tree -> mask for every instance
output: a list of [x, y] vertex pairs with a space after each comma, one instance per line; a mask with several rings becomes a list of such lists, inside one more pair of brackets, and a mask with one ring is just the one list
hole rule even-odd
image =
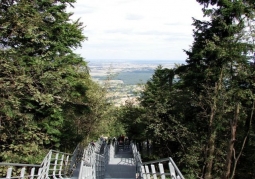
[[[125, 133], [129, 138], [135, 141], [142, 141], [146, 140], [145, 130], [146, 130], [147, 123], [142, 118], [144, 113], [144, 109], [141, 107], [137, 105], [132, 101], [126, 101], [125, 105], [120, 107], [118, 111], [118, 119], [122, 125]], [[118, 133], [118, 136], [122, 134], [120, 130]]]
[[[221, 0], [213, 1], [203, 0], [197, 1], [204, 5], [204, 14], [210, 17], [210, 21], [204, 21], [194, 20], [194, 25], [196, 28], [194, 32], [194, 42], [191, 50], [185, 52], [188, 56], [187, 65], [182, 66], [178, 70], [184, 85], [183, 87], [189, 88], [192, 95], [195, 106], [200, 112], [197, 114], [203, 114], [203, 122], [208, 128], [207, 139], [201, 142], [205, 144], [204, 157], [204, 163], [201, 178], [216, 178], [220, 176], [216, 172], [221, 174], [221, 178], [233, 178], [236, 172], [236, 166], [246, 144], [248, 131], [250, 131], [250, 127], [244, 127], [250, 124], [253, 117], [253, 103], [254, 97], [252, 84], [254, 83], [252, 78], [253, 69], [250, 64], [250, 59], [249, 54], [253, 53], [252, 34], [253, 30], [248, 32], [247, 29], [253, 29], [250, 23], [254, 17], [254, 1], [237, 1]], [[225, 135], [229, 136], [229, 142], [224, 141]], [[202, 123], [200, 118], [198, 123]], [[202, 132], [201, 136], [206, 134]], [[244, 140], [239, 139], [244, 137]]]
[[[74, 22], [70, 20], [71, 13], [66, 12], [67, 5], [71, 5], [76, 1], [72, 0], [58, 0], [54, 1], [50, 0], [39, 1], [17, 0], [4, 0], [0, 2], [0, 22], [1, 26], [0, 35], [0, 86], [0, 128], [1, 132], [0, 141], [0, 161], [18, 162], [41, 161], [40, 157], [30, 159], [34, 154], [43, 153], [43, 149], [48, 148], [58, 148], [61, 143], [60, 139], [62, 134], [63, 129], [68, 121], [64, 117], [64, 107], [72, 104], [76, 111], [79, 105], [77, 99], [81, 96], [86, 96], [86, 84], [82, 81], [89, 77], [87, 69], [87, 65], [80, 56], [74, 53], [73, 49], [79, 46], [81, 42], [87, 38], [82, 35], [82, 25], [78, 20]], [[89, 108], [83, 100], [82, 107]]]
[[184, 146], [187, 141], [190, 141], [191, 133], [187, 131], [187, 129], [184, 124], [183, 117], [184, 111], [183, 105], [178, 101], [181, 100], [185, 101], [185, 93], [181, 93], [181, 90], [178, 89], [178, 83], [175, 78], [175, 69], [162, 68], [160, 65], [155, 71], [151, 79], [147, 83], [143, 92], [141, 96], [141, 104], [144, 109], [145, 113], [143, 118], [146, 122], [147, 125], [146, 130], [146, 136], [150, 136], [149, 138], [153, 140], [154, 146], [154, 150], [158, 150], [160, 155], [159, 157], [179, 156], [184, 154], [186, 150]]
[[[161, 150], [167, 142], [176, 142], [176, 145], [167, 146], [162, 153], [165, 157], [170, 154], [165, 151], [176, 149], [171, 155], [177, 157], [177, 162], [188, 178], [234, 178], [235, 176], [241, 178], [254, 176], [251, 160], [255, 158], [251, 154], [254, 150], [254, 144], [252, 141], [254, 133], [252, 129], [254, 120], [254, 65], [251, 61], [251, 55], [254, 50], [254, 1], [248, 1], [223, 0], [211, 1], [202, 0], [198, 2], [204, 5], [203, 11], [209, 20], [203, 21], [194, 19], [194, 42], [190, 50], [185, 51], [188, 57], [187, 64], [180, 66], [173, 70], [157, 68], [152, 78], [147, 84], [145, 90], [142, 94], [141, 103], [144, 108], [146, 117], [143, 120], [148, 120], [147, 135], [150, 131], [150, 136], [155, 136], [159, 139]], [[171, 84], [174, 75], [178, 75], [179, 81]]]

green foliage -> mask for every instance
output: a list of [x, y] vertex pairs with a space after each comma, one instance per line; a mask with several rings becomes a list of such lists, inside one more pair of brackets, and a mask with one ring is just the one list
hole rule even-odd
[[[254, 146], [252, 140], [254, 136], [254, 63], [250, 62], [253, 57], [249, 56], [254, 52], [254, 1], [236, 1], [224, 0], [214, 1], [202, 0], [198, 2], [204, 5], [203, 12], [210, 19], [206, 21], [202, 21], [194, 19], [194, 42], [191, 49], [185, 51], [188, 57], [187, 64], [178, 67], [174, 69], [164, 69], [160, 66], [156, 69], [152, 79], [148, 81], [141, 96], [141, 106], [137, 107], [133, 107], [125, 106], [122, 119], [129, 119], [126, 128], [130, 128], [135, 121], [139, 121], [144, 127], [146, 132], [140, 136], [144, 139], [148, 137], [152, 140], [154, 152], [160, 157], [173, 157], [183, 172], [187, 177], [192, 178], [196, 177], [209, 179], [212, 178], [247, 178], [247, 173], [251, 179], [254, 175], [252, 160], [255, 157], [252, 154]], [[140, 108], [141, 113], [137, 112], [135, 108]], [[175, 76], [179, 80], [174, 80]]]
[[[192, 98], [189, 98], [196, 109], [194, 115], [200, 117], [194, 122], [204, 127], [204, 130], [197, 130], [198, 136], [207, 136], [203, 138], [200, 137], [195, 140], [200, 141], [201, 151], [201, 163], [199, 167], [204, 166], [201, 174], [202, 178], [215, 178], [220, 177], [227, 178], [231, 178], [235, 175], [237, 162], [243, 151], [242, 145], [246, 143], [244, 139], [247, 137], [247, 124], [251, 119], [253, 113], [252, 102], [254, 98], [252, 85], [254, 82], [252, 78], [253, 74], [253, 66], [251, 66], [249, 54], [253, 53], [253, 44], [249, 43], [253, 36], [247, 37], [248, 34], [247, 29], [253, 29], [254, 27], [249, 25], [250, 17], [254, 17], [254, 11], [250, 9], [255, 5], [251, 2], [232, 1], [216, 1], [218, 8], [204, 8], [205, 15], [211, 17], [211, 21], [203, 22], [194, 19], [194, 25], [196, 29], [194, 33], [195, 42], [190, 50], [186, 52], [188, 56], [187, 64], [179, 68], [178, 71], [182, 81], [183, 88], [188, 88]], [[206, 5], [212, 1], [202, 1]], [[243, 12], [249, 10], [249, 15]]]
[[[185, 91], [179, 90], [176, 89], [178, 82], [174, 80], [175, 74], [175, 69], [163, 69], [160, 65], [156, 70], [151, 80], [147, 82], [145, 89], [141, 97], [141, 103], [144, 108], [145, 113], [144, 118], [146, 118], [148, 124], [146, 129], [147, 133], [146, 135], [150, 137], [154, 142], [154, 150], [159, 150], [156, 152], [162, 156], [159, 157], [179, 156], [178, 151], [185, 151], [184, 147], [187, 141], [192, 141], [192, 133], [188, 131], [187, 126], [184, 125], [185, 121], [182, 121], [185, 110], [183, 105], [178, 102], [181, 100], [186, 101]], [[178, 142], [182, 139], [183, 143]]]
[[74, 132], [79, 123], [77, 123], [77, 118], [67, 118], [75, 114], [80, 113], [78, 118], [83, 115], [88, 115], [91, 108], [90, 103], [95, 97], [87, 93], [93, 89], [94, 85], [88, 73], [87, 65], [79, 55], [73, 53], [73, 49], [80, 46], [81, 41], [87, 39], [82, 33], [83, 27], [79, 20], [75, 21], [70, 20], [71, 13], [66, 13], [66, 7], [74, 2], [73, 0], [50, 1], [52, 0], [30, 2], [26, 0], [16, 1], [0, 1], [0, 21], [1, 25], [0, 38], [0, 149], [0, 161], [17, 162], [32, 162], [36, 163], [41, 162], [41, 158], [45, 153], [45, 149], [57, 149], [65, 144], [70, 144], [64, 149], [71, 150], [77, 145], [77, 143], [86, 137], [87, 133]]
[[125, 106], [121, 106], [118, 112], [118, 119], [120, 123], [121, 123], [124, 130], [124, 131], [119, 130], [117, 134], [117, 136], [124, 134], [130, 138], [132, 140], [141, 141], [146, 139], [145, 132], [147, 124], [147, 122], [143, 119], [144, 109], [136, 105], [131, 101], [129, 102], [127, 102]]

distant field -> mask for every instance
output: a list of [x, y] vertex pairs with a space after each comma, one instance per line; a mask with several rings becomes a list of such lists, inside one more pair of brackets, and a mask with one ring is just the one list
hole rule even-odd
[[154, 70], [149, 70], [149, 69], [147, 70], [138, 70], [123, 72], [118, 73], [118, 75], [114, 78], [116, 79], [121, 80], [125, 83], [123, 84], [134, 85], [140, 83], [145, 83], [151, 78], [154, 73]]
[[96, 79], [101, 80], [105, 80], [108, 73], [109, 74], [115, 74], [117, 75], [113, 75], [112, 80], [121, 80], [126, 85], [134, 85], [138, 84], [145, 83], [151, 78], [154, 73], [154, 70], [158, 67], [156, 66], [161, 65], [165, 68], [173, 68], [176, 64], [180, 64], [184, 63], [183, 61], [179, 61], [147, 60], [149, 61], [143, 60], [92, 60], [89, 62], [89, 66], [91, 70], [91, 76]]
[[140, 87], [136, 84], [144, 84], [151, 79], [155, 69], [161, 64], [164, 68], [173, 68], [177, 64], [183, 63], [183, 61], [165, 61], [153, 60], [155, 61], [150, 60], [146, 61], [147, 60], [90, 60], [89, 65], [90, 70], [90, 74], [92, 78], [100, 84], [105, 85], [103, 80], [111, 80], [107, 82], [110, 87], [108, 88], [109, 94], [109, 99], [113, 101], [116, 106], [119, 106], [125, 104], [125, 100], [136, 99], [139, 94], [138, 90], [139, 91], [143, 90], [140, 85]]
[[[113, 76], [113, 80], [121, 80], [127, 85], [134, 85], [142, 83], [146, 83], [152, 76], [154, 72], [154, 70], [148, 69], [144, 70], [140, 70], [124, 71], [120, 72]], [[104, 80], [107, 78], [104, 76], [92, 76], [100, 80]]]

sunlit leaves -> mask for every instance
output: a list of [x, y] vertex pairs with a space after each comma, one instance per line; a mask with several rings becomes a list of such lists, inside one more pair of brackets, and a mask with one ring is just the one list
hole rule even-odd
[[[46, 148], [58, 148], [61, 144], [60, 140], [66, 121], [64, 111], [66, 104], [71, 105], [71, 109], [74, 110], [78, 98], [83, 97], [86, 104], [86, 84], [81, 81], [89, 78], [87, 71], [81, 71], [81, 69], [87, 69], [87, 65], [80, 56], [73, 52], [73, 48], [80, 46], [81, 41], [85, 40], [82, 30], [82, 25], [78, 20], [73, 23], [70, 19], [70, 14], [66, 12], [66, 6], [70, 3], [74, 2], [73, 0], [51, 1], [33, 1], [21, 0], [7, 3], [7, 1], [0, 1], [0, 62], [0, 134], [0, 160], [19, 162], [31, 160], [35, 156], [34, 153], [39, 153]], [[78, 83], [82, 84], [80, 88], [76, 87]], [[39, 158], [34, 160], [38, 162]]]

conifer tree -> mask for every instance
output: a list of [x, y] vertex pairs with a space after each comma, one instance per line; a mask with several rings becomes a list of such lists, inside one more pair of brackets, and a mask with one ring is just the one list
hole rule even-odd
[[197, 118], [197, 123], [199, 123], [208, 129], [208, 133], [197, 131], [202, 136], [208, 136], [204, 139], [196, 139], [205, 145], [203, 152], [204, 159], [201, 176], [199, 177], [208, 179], [220, 177], [225, 179], [234, 178], [236, 171], [236, 165], [243, 151], [250, 128], [251, 121], [253, 118], [254, 102], [253, 87], [253, 68], [250, 62], [250, 55], [254, 50], [254, 45], [252, 40], [254, 33], [254, 29], [250, 23], [254, 17], [254, 12], [255, 2], [251, 1], [223, 0], [212, 1], [204, 0], [198, 0], [198, 2], [204, 5], [203, 13], [211, 19], [207, 21], [194, 20], [195, 31], [194, 32], [194, 42], [191, 49], [186, 52], [188, 56], [187, 64], [179, 68], [181, 78], [184, 83], [184, 87], [189, 88], [194, 107], [201, 111], [197, 114], [203, 114], [203, 118]]
[[77, 104], [77, 99], [86, 96], [86, 84], [82, 81], [89, 78], [86, 62], [78, 55], [73, 52], [73, 49], [80, 46], [81, 41], [87, 39], [82, 33], [83, 25], [78, 21], [71, 21], [69, 17], [73, 14], [66, 12], [66, 6], [72, 6], [73, 0], [46, 0], [40, 1], [18, 0], [4, 0], [0, 2], [0, 95], [0, 161], [21, 162], [41, 161], [40, 154], [46, 148], [58, 148], [61, 144], [60, 140], [66, 121], [64, 117], [64, 107], [72, 104], [72, 109], [83, 106], [84, 111], [87, 107], [86, 102]]

